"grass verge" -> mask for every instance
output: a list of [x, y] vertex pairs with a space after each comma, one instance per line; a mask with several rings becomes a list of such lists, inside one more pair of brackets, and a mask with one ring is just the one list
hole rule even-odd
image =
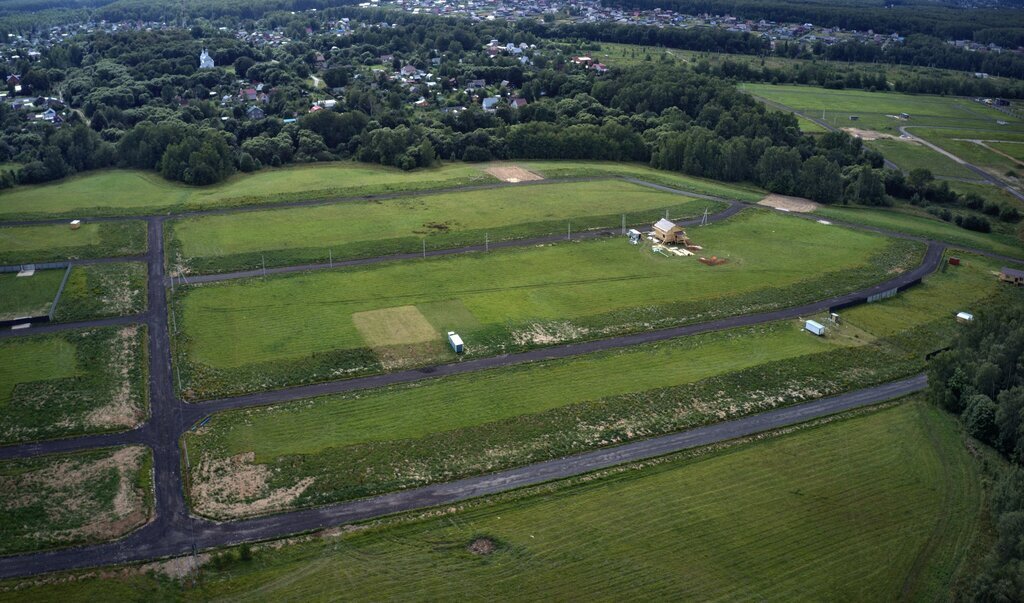
[[76, 231], [65, 225], [17, 226], [0, 227], [0, 265], [51, 262], [75, 259], [130, 256], [144, 254], [147, 248], [146, 224], [141, 221], [103, 222], [85, 223]]

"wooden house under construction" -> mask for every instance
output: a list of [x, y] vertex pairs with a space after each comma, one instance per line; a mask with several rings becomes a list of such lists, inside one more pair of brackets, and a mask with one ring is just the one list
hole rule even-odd
[[663, 218], [658, 221], [653, 227], [654, 237], [662, 243], [669, 243], [688, 244], [689, 242], [683, 227]]

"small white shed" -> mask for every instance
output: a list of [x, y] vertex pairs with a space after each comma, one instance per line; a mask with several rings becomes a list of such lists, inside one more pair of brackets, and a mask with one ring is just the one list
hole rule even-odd
[[447, 333], [448, 340], [450, 345], [455, 353], [460, 354], [464, 352], [464, 345], [463, 341], [459, 335], [455, 332], [452, 331]]
[[974, 318], [973, 314], [963, 311], [956, 313], [956, 318], [957, 322], [962, 323], [966, 323], [973, 322]]
[[627, 233], [630, 243], [636, 245], [640, 243], [643, 236], [641, 232], [635, 229], [630, 229]]
[[813, 320], [806, 320], [804, 329], [816, 335], [821, 336], [825, 335], [825, 327], [819, 323]]

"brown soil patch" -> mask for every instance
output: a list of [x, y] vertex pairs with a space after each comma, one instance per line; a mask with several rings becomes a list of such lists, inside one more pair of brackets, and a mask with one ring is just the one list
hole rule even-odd
[[818, 209], [820, 205], [814, 201], [804, 198], [775, 194], [771, 194], [759, 201], [758, 204], [784, 210], [801, 213], [809, 213]]
[[516, 165], [504, 165], [502, 166], [494, 166], [486, 169], [485, 172], [505, 182], [519, 182], [543, 180], [542, 176]]
[[587, 330], [577, 326], [567, 321], [562, 322], [535, 323], [526, 329], [514, 332], [511, 336], [517, 345], [550, 345], [578, 339], [586, 335]]
[[195, 510], [201, 514], [219, 518], [237, 518], [267, 513], [285, 509], [293, 502], [314, 482], [313, 478], [305, 478], [289, 488], [269, 489], [270, 470], [267, 466], [254, 463], [255, 456], [252, 451], [227, 458], [210, 458], [205, 455], [201, 461], [192, 471], [191, 490]]
[[467, 546], [467, 550], [471, 553], [482, 556], [489, 555], [495, 551], [496, 547], [495, 542], [488, 538], [477, 538]]
[[721, 265], [727, 263], [728, 260], [714, 256], [709, 258], [701, 257], [698, 261], [706, 265], [713, 266]]

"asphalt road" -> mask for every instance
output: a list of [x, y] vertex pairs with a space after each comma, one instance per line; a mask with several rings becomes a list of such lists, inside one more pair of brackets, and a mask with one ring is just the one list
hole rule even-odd
[[[148, 267], [148, 310], [141, 315], [80, 323], [55, 324], [0, 333], [4, 336], [34, 334], [93, 326], [144, 322], [148, 329], [151, 416], [139, 430], [0, 448], [0, 458], [12, 458], [130, 443], [150, 446], [154, 455], [156, 516], [152, 522], [115, 543], [0, 558], [0, 577], [17, 576], [181, 554], [192, 550], [248, 540], [272, 538], [324, 526], [459, 500], [585, 472], [620, 463], [728, 439], [895, 397], [922, 388], [923, 376], [689, 431], [446, 484], [439, 484], [349, 503], [237, 522], [215, 523], [189, 516], [183, 493], [181, 435], [203, 416], [216, 411], [417, 380], [617, 348], [705, 332], [803, 316], [911, 282], [933, 271], [940, 263], [945, 244], [930, 241], [924, 261], [918, 268], [870, 288], [793, 308], [611, 338], [362, 378], [331, 382], [192, 404], [176, 399], [173, 386], [164, 267], [163, 216], [146, 217], [150, 248], [145, 257]], [[731, 216], [743, 206], [735, 202], [715, 219]]]

